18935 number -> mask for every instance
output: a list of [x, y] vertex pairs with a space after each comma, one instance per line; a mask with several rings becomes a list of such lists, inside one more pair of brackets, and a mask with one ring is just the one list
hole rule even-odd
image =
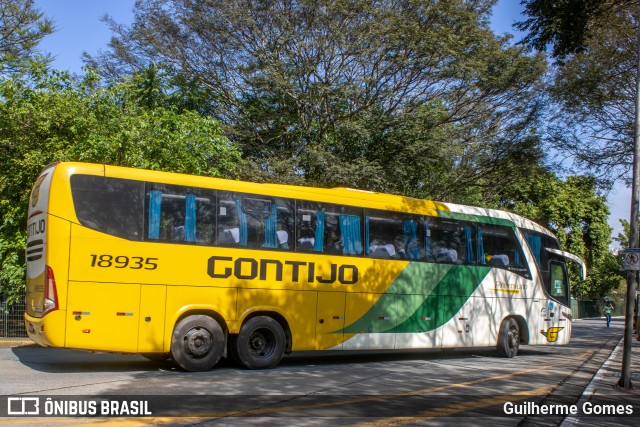
[[92, 253], [91, 258], [91, 267], [112, 268], [110, 267], [124, 269], [124, 268], [137, 269], [155, 270], [158, 266], [157, 262], [159, 258], [146, 258], [134, 256], [132, 257], [121, 255], [117, 256], [106, 254], [97, 255]]

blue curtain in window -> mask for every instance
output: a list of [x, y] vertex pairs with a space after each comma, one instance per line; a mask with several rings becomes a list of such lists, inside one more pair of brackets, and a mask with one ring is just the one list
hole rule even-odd
[[[271, 210], [269, 216], [265, 220], [264, 226], [265, 234], [265, 242], [263, 247], [268, 248], [277, 248], [278, 244], [277, 237], [277, 206], [275, 203], [270, 206]], [[269, 208], [267, 205], [267, 212]]]
[[148, 239], [159, 239], [160, 229], [161, 204], [162, 200], [162, 192], [157, 190], [152, 190], [149, 194], [148, 222]]
[[343, 242], [343, 254], [348, 255], [357, 255], [362, 254], [361, 224], [361, 220], [360, 216], [350, 215], [340, 215], [339, 218], [341, 235]]
[[365, 247], [364, 249], [366, 254], [368, 255], [370, 251], [370, 233], [369, 229], [370, 225], [370, 218], [367, 216], [365, 216]]
[[420, 259], [420, 251], [417, 240], [417, 221], [408, 219], [404, 219], [403, 222], [404, 244], [406, 254], [409, 259]]
[[478, 227], [477, 231], [478, 253], [478, 260], [479, 264], [484, 265], [486, 265], [486, 262], [484, 249], [482, 232], [481, 227]]
[[239, 240], [238, 244], [241, 246], [247, 246], [248, 242], [248, 235], [247, 218], [242, 208], [242, 202], [241, 198], [236, 200], [237, 213], [239, 221]]
[[314, 245], [314, 251], [319, 252], [323, 252], [324, 246], [324, 241], [325, 219], [325, 212], [321, 211], [316, 211], [316, 223]]
[[473, 252], [472, 228], [473, 227], [467, 226], [465, 226], [464, 229], [467, 249], [466, 260], [467, 263], [474, 263]]
[[526, 237], [529, 245], [532, 251], [535, 258], [537, 264], [538, 264], [539, 267], [541, 263], [541, 237], [539, 236], [534, 235], [530, 234], [527, 234]]
[[185, 240], [188, 242], [196, 242], [196, 198], [194, 194], [187, 194], [186, 197], [185, 227]]

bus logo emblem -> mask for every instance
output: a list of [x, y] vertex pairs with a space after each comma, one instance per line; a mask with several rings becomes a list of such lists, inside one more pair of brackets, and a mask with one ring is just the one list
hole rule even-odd
[[550, 327], [546, 332], [542, 332], [540, 333], [546, 337], [548, 342], [556, 342], [558, 338], [558, 333], [563, 329], [565, 329], [562, 327]]
[[37, 180], [32, 191], [31, 198], [31, 206], [34, 207], [37, 205], [39, 197], [39, 193], [40, 187], [45, 178], [46, 178], [47, 174], [45, 174], [40, 177]]

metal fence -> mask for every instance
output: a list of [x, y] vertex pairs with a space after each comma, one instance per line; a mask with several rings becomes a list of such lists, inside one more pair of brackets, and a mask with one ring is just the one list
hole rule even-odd
[[[592, 318], [603, 317], [604, 302], [590, 301], [579, 301], [572, 299], [571, 304], [573, 319]], [[612, 314], [614, 316], [625, 316], [625, 307], [624, 302], [620, 304], [616, 304]]]
[[25, 303], [22, 303], [11, 305], [4, 303], [0, 303], [0, 337], [9, 337], [13, 338], [22, 337], [27, 337], [24, 320]]

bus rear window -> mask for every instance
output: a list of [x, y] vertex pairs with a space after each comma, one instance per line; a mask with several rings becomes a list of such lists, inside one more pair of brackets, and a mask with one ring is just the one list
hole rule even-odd
[[143, 227], [144, 197], [144, 182], [88, 175], [73, 175], [70, 179], [73, 201], [77, 218], [82, 225], [95, 230], [119, 237], [131, 240], [141, 240]]

